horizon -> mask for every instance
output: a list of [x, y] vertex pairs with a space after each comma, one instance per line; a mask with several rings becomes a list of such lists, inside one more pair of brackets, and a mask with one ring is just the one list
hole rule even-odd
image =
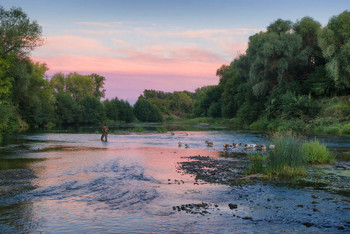
[[46, 63], [49, 69], [46, 75], [51, 76], [59, 72], [66, 74], [72, 72], [83, 74], [96, 73], [105, 77], [106, 98], [117, 98], [127, 100], [133, 105], [145, 89], [151, 89], [169, 92], [186, 90], [192, 92], [197, 88], [205, 86], [218, 84], [219, 79], [216, 75], [216, 70], [223, 64], [228, 64], [237, 56], [245, 53], [249, 37], [261, 31], [265, 30], [267, 26], [279, 18], [295, 22], [306, 16], [312, 17], [324, 27], [331, 17], [337, 15], [350, 8], [348, 2], [344, 0], [332, 1], [295, 1], [291, 2], [283, 1], [230, 1], [224, 0], [215, 2], [194, 0], [188, 1], [112, 1], [108, 0], [100, 1], [61, 1], [57, 2], [41, 0], [28, 1], [12, 0], [4, 0], [2, 6], [6, 9], [13, 7], [21, 7], [31, 20], [36, 20], [42, 28], [45, 41], [44, 45], [35, 49], [30, 56], [36, 62]]

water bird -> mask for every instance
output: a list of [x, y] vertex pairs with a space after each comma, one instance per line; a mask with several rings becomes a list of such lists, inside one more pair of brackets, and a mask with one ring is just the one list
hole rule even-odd
[[213, 146], [213, 142], [209, 142], [207, 139], [205, 142], [206, 143], [208, 147], [212, 147]]
[[226, 150], [230, 149], [231, 145], [227, 144], [223, 144], [224, 149]]
[[269, 147], [271, 150], [275, 149], [275, 145], [271, 145], [273, 144], [269, 145]]
[[257, 148], [257, 144], [245, 144], [244, 147], [245, 145], [246, 149], [250, 149]]
[[267, 147], [266, 149], [266, 145], [263, 144], [259, 147], [261, 147], [261, 150], [266, 151]]
[[185, 144], [185, 148], [189, 148], [189, 145], [187, 144]]
[[182, 143], [180, 142], [178, 142], [178, 147], [182, 147]]

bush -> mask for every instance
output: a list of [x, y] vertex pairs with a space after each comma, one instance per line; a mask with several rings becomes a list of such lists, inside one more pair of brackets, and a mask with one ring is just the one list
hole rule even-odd
[[318, 163], [334, 163], [335, 158], [333, 154], [327, 149], [325, 145], [321, 145], [319, 141], [315, 139], [315, 140], [309, 142], [305, 142], [302, 146], [301, 149], [306, 161], [313, 164]]
[[266, 130], [268, 128], [269, 122], [265, 117], [263, 117], [259, 119], [251, 124], [250, 124], [249, 128], [253, 130]]
[[267, 158], [267, 174], [273, 175], [290, 177], [296, 175], [301, 175], [305, 174], [305, 160], [301, 151], [301, 146], [300, 142], [296, 137], [292, 136], [279, 136], [272, 139], [275, 145], [275, 149], [271, 151]]
[[344, 125], [341, 130], [342, 134], [350, 134], [350, 123], [348, 123]]
[[293, 119], [286, 121], [282, 121], [280, 122], [280, 126], [278, 127], [278, 131], [284, 132], [288, 131], [299, 132], [307, 132], [309, 129], [306, 123], [300, 119]]

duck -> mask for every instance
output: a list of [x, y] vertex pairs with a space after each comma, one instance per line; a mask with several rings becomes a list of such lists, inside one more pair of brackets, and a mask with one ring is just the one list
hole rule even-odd
[[208, 147], [212, 147], [213, 146], [213, 142], [209, 142], [207, 139], [205, 142], [206, 143]]
[[232, 146], [228, 144], [223, 144], [224, 149], [227, 150]]
[[178, 147], [182, 147], [182, 143], [180, 142], [178, 142]]
[[185, 148], [189, 148], [189, 144], [185, 144]]
[[261, 147], [261, 150], [266, 151], [267, 147], [266, 149], [266, 145], [263, 144], [259, 147]]
[[273, 150], [275, 149], [275, 145], [271, 145], [273, 144], [269, 145], [269, 147], [272, 151]]
[[245, 144], [244, 147], [245, 145], [246, 149], [250, 149], [257, 148], [257, 144]]
[[232, 147], [235, 148], [237, 147], [237, 144], [236, 143], [232, 143]]

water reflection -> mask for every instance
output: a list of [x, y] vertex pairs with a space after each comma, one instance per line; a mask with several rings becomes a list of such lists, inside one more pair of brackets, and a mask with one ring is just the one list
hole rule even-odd
[[[232, 189], [226, 186], [201, 182], [197, 183], [193, 175], [181, 173], [178, 169], [178, 162], [187, 161], [189, 156], [209, 156], [213, 158], [232, 157], [232, 152], [239, 153], [247, 152], [243, 146], [229, 151], [222, 151], [222, 144], [237, 142], [256, 144], [266, 144], [270, 141], [264, 133], [223, 130], [219, 131], [195, 131], [182, 130], [173, 132], [159, 133], [154, 132], [146, 133], [110, 134], [108, 143], [100, 142], [100, 133], [82, 134], [57, 133], [23, 134], [7, 140], [0, 150], [1, 175], [0, 180], [0, 229], [6, 232], [57, 232], [62, 231], [73, 232], [228, 232], [244, 230], [250, 232], [266, 230], [266, 226], [277, 232], [282, 230], [305, 231], [297, 220], [308, 219], [308, 211], [292, 211], [291, 204], [296, 207], [301, 200], [310, 201], [314, 192], [306, 190], [278, 188], [259, 185]], [[210, 204], [212, 214], [207, 216], [195, 215], [174, 211], [171, 207], [186, 204], [198, 204], [204, 202]], [[4, 195], [3, 189], [13, 182], [16, 174], [20, 175], [17, 184], [32, 186], [22, 192]], [[336, 205], [328, 206], [320, 199], [320, 204], [333, 213], [333, 217], [340, 222], [348, 214], [346, 210], [339, 210]], [[282, 199], [285, 195], [291, 199], [274, 205], [284, 207], [277, 211], [267, 208], [266, 199]], [[344, 148], [349, 147], [345, 140], [336, 139], [328, 141], [330, 147]], [[318, 220], [327, 223], [327, 214], [314, 214]], [[239, 204], [239, 208], [233, 211], [226, 205], [233, 202]], [[248, 221], [237, 217], [253, 216], [261, 221]], [[189, 144], [190, 148], [178, 148], [178, 142]], [[205, 145], [205, 140], [214, 141], [214, 146], [209, 148]], [[264, 214], [269, 214], [271, 225], [263, 220]], [[318, 196], [327, 196], [326, 192], [319, 191]], [[290, 222], [281, 221], [284, 217], [289, 217]], [[333, 198], [342, 199], [339, 195]]]

